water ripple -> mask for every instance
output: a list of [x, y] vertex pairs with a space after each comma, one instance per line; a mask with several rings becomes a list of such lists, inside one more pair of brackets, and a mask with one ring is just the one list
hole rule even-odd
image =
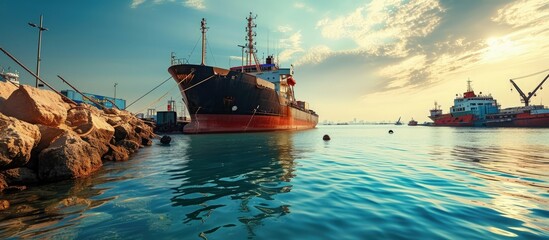
[[[107, 164], [100, 172], [89, 178], [30, 188], [23, 192], [0, 196], [11, 201], [11, 208], [0, 213], [0, 238], [151, 239], [389, 239], [546, 239], [549, 234], [549, 141], [549, 130], [509, 129], [436, 128], [397, 126], [352, 126], [322, 126], [312, 131], [241, 134], [173, 135], [171, 147], [159, 146], [145, 148], [129, 162]], [[330, 134], [332, 141], [321, 141], [323, 134]], [[394, 130], [394, 134], [387, 134], [388, 129]]]

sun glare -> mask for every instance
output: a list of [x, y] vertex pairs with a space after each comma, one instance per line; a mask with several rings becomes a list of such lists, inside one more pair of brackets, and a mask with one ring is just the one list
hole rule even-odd
[[510, 39], [506, 37], [494, 37], [486, 39], [486, 46], [483, 57], [484, 60], [490, 62], [503, 60], [511, 56], [516, 55], [520, 53], [520, 48]]

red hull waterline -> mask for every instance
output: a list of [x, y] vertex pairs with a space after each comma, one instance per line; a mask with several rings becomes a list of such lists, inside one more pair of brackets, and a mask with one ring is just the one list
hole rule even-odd
[[446, 114], [433, 118], [432, 117], [435, 126], [443, 126], [464, 127], [469, 127], [474, 126], [474, 115], [470, 114], [457, 117], [455, 117], [450, 114]]
[[549, 127], [549, 114], [534, 114], [525, 113], [519, 114], [516, 118], [512, 119], [499, 121], [491, 121], [486, 123], [487, 126], [492, 127], [522, 127], [545, 128]]
[[193, 120], [183, 128], [183, 132], [188, 134], [199, 133], [216, 133], [239, 132], [259, 132], [266, 131], [289, 130], [301, 130], [315, 128], [317, 121], [316, 119], [296, 119], [289, 117], [280, 116], [248, 115], [240, 115], [200, 114], [195, 116]]

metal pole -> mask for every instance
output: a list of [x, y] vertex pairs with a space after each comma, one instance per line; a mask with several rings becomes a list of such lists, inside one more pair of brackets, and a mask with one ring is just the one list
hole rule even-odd
[[48, 29], [43, 27], [43, 15], [40, 15], [40, 23], [38, 27], [36, 24], [30, 22], [28, 23], [31, 27], [38, 28], [39, 31], [38, 42], [37, 58], [36, 77], [35, 87], [37, 88], [44, 85], [40, 84], [39, 83], [40, 68], [41, 56], [41, 45], [42, 31], [47, 31]]
[[119, 83], [115, 83], [114, 86], [114, 98], [116, 101], [116, 88], [118, 84]]
[[[43, 15], [41, 15], [40, 18], [39, 34], [38, 45], [37, 61], [36, 74], [39, 78], [40, 75], [40, 71], [41, 51], [41, 41], [42, 35], [43, 19]], [[36, 78], [35, 87], [38, 87], [38, 78]]]
[[202, 54], [201, 65], [205, 65], [206, 51], [206, 32], [207, 28], [206, 26], [206, 22], [205, 18], [202, 18], [201, 24], [202, 38]]
[[243, 71], [244, 63], [244, 50], [245, 46], [241, 45], [239, 45], [237, 46], [242, 48], [242, 58], [241, 71], [243, 74], [244, 70]]

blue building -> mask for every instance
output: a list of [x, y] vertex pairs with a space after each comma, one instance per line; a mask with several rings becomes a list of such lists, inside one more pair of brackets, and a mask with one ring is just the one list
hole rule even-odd
[[101, 104], [103, 106], [100, 106], [93, 102], [85, 98], [80, 94], [77, 92], [73, 90], [62, 90], [61, 93], [70, 99], [76, 102], [77, 103], [85, 103], [96, 107], [101, 109], [101, 107], [109, 108], [113, 108], [113, 104], [110, 101], [114, 102], [119, 109], [125, 109], [126, 107], [126, 100], [118, 98], [115, 99], [111, 97], [104, 96], [87, 93], [83, 93], [85, 96]]

